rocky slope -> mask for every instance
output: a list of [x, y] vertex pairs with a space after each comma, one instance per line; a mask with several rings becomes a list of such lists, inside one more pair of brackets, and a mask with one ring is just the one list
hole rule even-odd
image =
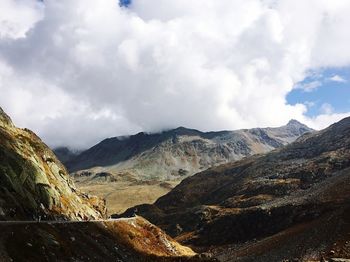
[[117, 180], [122, 178], [142, 180], [180, 180], [202, 170], [258, 153], [264, 153], [292, 142], [301, 135], [312, 130], [306, 126], [292, 119], [286, 126], [275, 128], [260, 128], [232, 131], [210, 132], [206, 133], [191, 129], [187, 129], [182, 127], [156, 134], [150, 134], [140, 133], [135, 136], [110, 138], [105, 140], [70, 160], [65, 162], [70, 171], [88, 170], [86, 172], [78, 172], [78, 175], [87, 175], [92, 179], [99, 179], [101, 175], [108, 180]]
[[250, 157], [204, 171], [184, 180], [169, 193], [156, 201], [154, 205], [143, 205], [129, 209], [124, 215], [135, 211], [161, 227], [184, 243], [189, 243], [200, 249], [207, 249], [214, 246], [213, 252], [224, 261], [280, 261], [294, 258], [298, 261], [335, 257], [350, 257], [350, 148], [350, 118], [347, 118], [322, 131], [304, 135], [292, 144], [264, 155]]
[[104, 201], [96, 197], [91, 197], [81, 193], [76, 189], [65, 168], [57, 159], [50, 149], [30, 130], [16, 128], [9, 117], [0, 108], [0, 216], [0, 220], [15, 219], [33, 219], [39, 216], [43, 218], [82, 219], [97, 219], [103, 217], [106, 213]]

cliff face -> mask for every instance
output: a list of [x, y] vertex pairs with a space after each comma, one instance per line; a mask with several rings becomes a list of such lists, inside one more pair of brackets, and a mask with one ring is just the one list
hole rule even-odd
[[40, 216], [43, 219], [73, 219], [77, 220], [86, 219], [98, 219], [103, 217], [106, 213], [104, 201], [96, 197], [90, 197], [78, 191], [69, 177], [65, 168], [47, 146], [34, 133], [29, 130], [16, 128], [9, 117], [0, 107], [0, 216], [0, 220], [35, 219]]

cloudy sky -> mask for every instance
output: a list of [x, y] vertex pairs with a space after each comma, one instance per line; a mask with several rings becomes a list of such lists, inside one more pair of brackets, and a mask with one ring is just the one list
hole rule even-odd
[[184, 126], [205, 130], [233, 129], [282, 125], [293, 118], [303, 122], [316, 129], [322, 128], [350, 114], [350, 0], [133, 0], [130, 4], [119, 5], [116, 0], [44, 0], [0, 0], [0, 106], [9, 113], [17, 125], [30, 128], [37, 133], [51, 146], [68, 145], [74, 148], [85, 148], [106, 137], [130, 134], [140, 131], [152, 132], [179, 126]]

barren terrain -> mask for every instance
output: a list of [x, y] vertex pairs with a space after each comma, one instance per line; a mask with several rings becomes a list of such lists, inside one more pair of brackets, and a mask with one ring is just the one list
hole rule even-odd
[[177, 185], [181, 181], [170, 181], [162, 182], [155, 181], [151, 182], [138, 183], [124, 182], [117, 182], [103, 183], [105, 182], [87, 184], [76, 182], [77, 186], [84, 192], [101, 197], [105, 199], [108, 212], [108, 215], [119, 213], [123, 212], [130, 207], [146, 203], [147, 204], [151, 204], [155, 202], [158, 198], [168, 193], [171, 189]]

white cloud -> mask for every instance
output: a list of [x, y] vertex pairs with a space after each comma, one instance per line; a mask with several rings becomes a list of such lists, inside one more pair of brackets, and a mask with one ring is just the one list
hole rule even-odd
[[324, 113], [326, 114], [321, 114], [317, 116], [309, 118], [305, 118], [304, 123], [318, 130], [323, 129], [336, 122], [346, 117], [349, 117], [349, 113], [330, 113], [332, 114]]
[[334, 75], [328, 79], [331, 81], [342, 83], [346, 83], [348, 81], [342, 77], [338, 75]]
[[5, 38], [18, 38], [25, 37], [25, 33], [39, 20], [41, 19], [42, 13], [42, 6], [35, 0], [2, 0], [0, 6], [0, 39]]
[[328, 103], [323, 103], [320, 108], [320, 110], [321, 114], [330, 115], [334, 113], [334, 109], [332, 105]]
[[[103, 137], [128, 134], [141, 130], [151, 131], [183, 125], [204, 130], [232, 129], [284, 124], [291, 118], [298, 119], [316, 127], [337, 118], [327, 114], [314, 118], [305, 117], [307, 107], [301, 104], [288, 105], [285, 98], [295, 84], [303, 80], [310, 71], [321, 67], [350, 65], [350, 34], [348, 27], [350, 20], [350, 2], [346, 0], [311, 0], [307, 1], [283, 0], [158, 0], [134, 0], [131, 9], [120, 8], [115, 0], [96, 1], [92, 0], [59, 1], [47, 0], [44, 8], [34, 1], [6, 0], [0, 2], [0, 11], [5, 6], [11, 17], [4, 20], [17, 25], [15, 30], [0, 25], [0, 103], [19, 125], [31, 128], [53, 146], [64, 143], [77, 147], [82, 147], [96, 142]], [[16, 14], [16, 10], [22, 10], [23, 15]]]
[[304, 104], [309, 108], [311, 108], [315, 106], [316, 104], [316, 102], [312, 101], [305, 101]]
[[306, 92], [310, 92], [314, 91], [318, 88], [322, 86], [322, 82], [318, 80], [314, 80], [316, 81], [313, 81], [306, 83], [297, 84], [295, 87], [297, 89], [301, 89]]

